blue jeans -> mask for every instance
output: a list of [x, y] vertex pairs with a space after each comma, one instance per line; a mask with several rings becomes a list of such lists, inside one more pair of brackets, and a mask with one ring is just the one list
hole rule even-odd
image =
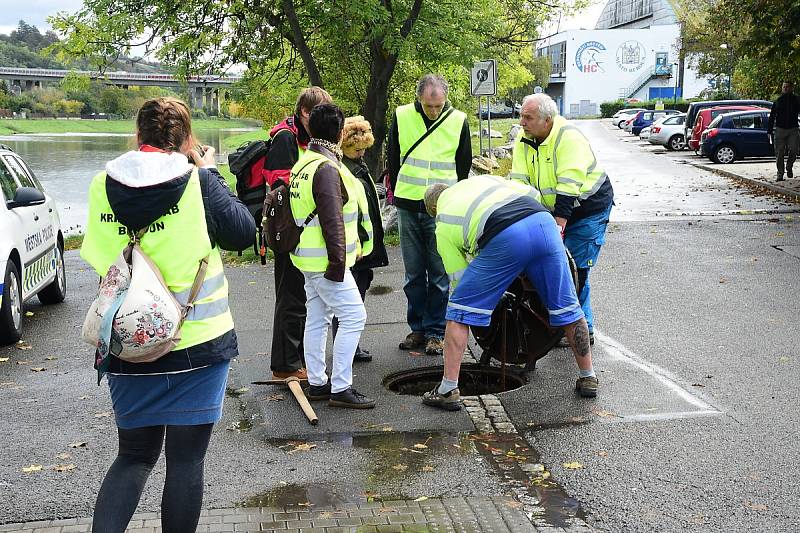
[[596, 264], [601, 248], [605, 241], [605, 236], [612, 205], [609, 205], [607, 209], [601, 212], [573, 222], [568, 222], [565, 231], [564, 243], [572, 255], [580, 275], [585, 281], [578, 297], [580, 303], [586, 319], [589, 331], [593, 332], [593, 318], [590, 300], [589, 270]]
[[437, 251], [435, 232], [435, 219], [426, 213], [415, 212], [404, 209], [397, 209], [401, 250], [405, 271], [404, 291], [408, 300], [407, 321], [413, 333], [422, 333], [427, 337], [444, 338], [445, 316], [449, 290], [449, 281], [442, 260]]

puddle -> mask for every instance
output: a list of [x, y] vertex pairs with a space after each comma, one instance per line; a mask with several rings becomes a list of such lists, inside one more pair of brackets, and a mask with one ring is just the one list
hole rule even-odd
[[[502, 367], [483, 366], [474, 364], [463, 364], [459, 376], [459, 389], [462, 396], [474, 396], [486, 394], [494, 394], [516, 389], [526, 384], [527, 380], [524, 375]], [[442, 378], [443, 366], [432, 366], [398, 372], [386, 376], [383, 381], [384, 387], [399, 394], [420, 396], [429, 391], [439, 384]]]
[[391, 293], [395, 290], [391, 286], [379, 285], [373, 285], [368, 291], [369, 294], [374, 295], [382, 295]]
[[463, 433], [457, 434], [394, 432], [387, 425], [365, 425], [365, 430], [383, 432], [364, 435], [344, 433], [323, 435], [305, 442], [271, 439], [270, 443], [290, 453], [299, 448], [327, 444], [365, 450], [369, 453], [365, 458], [366, 480], [362, 487], [353, 483], [320, 484], [286, 484], [244, 500], [240, 505], [248, 507], [285, 507], [306, 509], [334, 509], [342, 505], [377, 501], [410, 500], [410, 496], [402, 494], [402, 487], [424, 475], [435, 481], [437, 475], [435, 466], [448, 455], [459, 454], [486, 461], [498, 475], [506, 494], [511, 494], [520, 502], [529, 519], [538, 527], [569, 527], [575, 519], [585, 521], [585, 512], [579, 502], [567, 494], [540, 462], [540, 454], [520, 435]]

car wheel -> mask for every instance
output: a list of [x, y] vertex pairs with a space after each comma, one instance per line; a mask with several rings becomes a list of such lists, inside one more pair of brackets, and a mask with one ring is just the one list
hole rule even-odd
[[625, 120], [622, 120], [617, 123], [617, 127], [620, 129], [622, 129], [625, 122]]
[[685, 146], [685, 143], [683, 135], [673, 135], [668, 141], [667, 148], [671, 150], [678, 151], [683, 150]]
[[67, 285], [66, 284], [66, 277], [62, 246], [60, 244], [56, 246], [56, 266], [55, 264], [56, 274], [55, 279], [38, 294], [38, 298], [42, 304], [54, 304], [63, 302], [66, 296]]
[[728, 164], [734, 162], [736, 158], [736, 151], [732, 146], [728, 145], [721, 145], [716, 148], [713, 154], [713, 158], [714, 162], [721, 164]]
[[16, 342], [21, 338], [22, 320], [22, 297], [19, 272], [13, 261], [8, 260], [4, 280], [4, 285], [2, 297], [2, 305], [0, 305], [0, 343], [5, 344], [11, 344]]

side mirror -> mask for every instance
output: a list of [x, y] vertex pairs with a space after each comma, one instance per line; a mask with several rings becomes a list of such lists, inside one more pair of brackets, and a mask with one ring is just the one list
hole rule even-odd
[[8, 209], [38, 205], [45, 203], [46, 199], [43, 193], [38, 189], [31, 187], [21, 187], [17, 189], [13, 200], [5, 202]]

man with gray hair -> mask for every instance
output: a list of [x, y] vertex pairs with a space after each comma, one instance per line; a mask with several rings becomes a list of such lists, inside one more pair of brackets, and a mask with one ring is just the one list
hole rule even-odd
[[614, 198], [614, 192], [609, 178], [599, 165], [589, 142], [579, 129], [560, 116], [557, 105], [550, 96], [542, 93], [524, 97], [520, 118], [521, 131], [515, 141], [510, 178], [534, 187], [542, 194], [541, 203], [552, 215], [560, 228], [564, 243], [572, 255], [578, 269], [579, 298], [593, 344], [593, 318], [590, 300], [589, 271], [596, 264], [605, 235]]
[[468, 177], [472, 158], [470, 133], [466, 114], [455, 109], [447, 102], [448, 84], [442, 76], [428, 73], [418, 81], [415, 103], [400, 106], [396, 109], [388, 138], [387, 154], [390, 183], [398, 216], [401, 250], [405, 271], [404, 291], [408, 300], [407, 319], [411, 331], [398, 347], [408, 350], [423, 348], [428, 355], [441, 355], [448, 295], [448, 279], [436, 247], [434, 219], [426, 213], [423, 197], [428, 186], [436, 183], [453, 184]]

